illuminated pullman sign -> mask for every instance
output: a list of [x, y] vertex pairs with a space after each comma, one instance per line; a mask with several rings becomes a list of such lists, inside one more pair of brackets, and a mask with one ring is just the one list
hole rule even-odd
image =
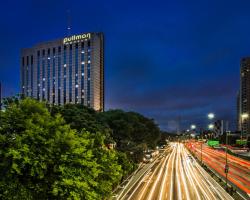
[[87, 40], [91, 38], [91, 34], [89, 33], [85, 34], [77, 35], [70, 36], [72, 37], [67, 37], [63, 39], [63, 44], [67, 44], [77, 42], [83, 40]]

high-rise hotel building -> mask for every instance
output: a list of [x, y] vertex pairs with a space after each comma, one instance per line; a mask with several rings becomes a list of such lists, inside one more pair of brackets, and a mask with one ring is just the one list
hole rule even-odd
[[61, 105], [69, 103], [82, 104], [100, 111], [104, 111], [104, 39], [102, 33], [82, 33], [84, 34], [75, 35], [52, 41], [38, 44], [31, 48], [22, 49], [21, 54], [21, 93], [25, 96], [32, 97], [42, 101], [46, 101], [52, 104]]
[[244, 119], [242, 118], [242, 114], [246, 114], [250, 115], [250, 57], [246, 57], [241, 59], [241, 68], [240, 73], [241, 71], [240, 82], [240, 90], [239, 95], [237, 100], [238, 112], [238, 118], [237, 116], [238, 122], [238, 129], [243, 131], [242, 132], [245, 134], [250, 134], [250, 119], [249, 117]]

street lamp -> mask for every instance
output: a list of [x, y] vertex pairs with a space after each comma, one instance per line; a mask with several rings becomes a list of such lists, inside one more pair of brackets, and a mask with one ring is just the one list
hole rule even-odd
[[192, 124], [191, 127], [192, 130], [196, 129], [196, 125]]
[[214, 128], [214, 124], [209, 124], [208, 127], [208, 129], [213, 130]]
[[203, 143], [203, 139], [202, 137], [201, 146], [201, 165], [203, 165], [202, 158], [202, 149], [203, 151], [202, 147]]
[[214, 113], [210, 113], [206, 116], [208, 116], [208, 119], [213, 119], [215, 117]]
[[249, 114], [247, 113], [242, 113], [240, 119], [241, 117], [241, 141], [242, 143], [243, 135], [243, 126], [244, 120], [248, 119], [249, 118]]
[[228, 135], [230, 135], [230, 131], [226, 131], [226, 162], [225, 166], [226, 180], [226, 189], [227, 189], [228, 175], [229, 168], [227, 155], [228, 153]]
[[[210, 113], [207, 115], [208, 119], [212, 121], [215, 117], [215, 114], [214, 113]], [[214, 126], [215, 125], [211, 123], [208, 125], [208, 129], [212, 131], [213, 133]]]

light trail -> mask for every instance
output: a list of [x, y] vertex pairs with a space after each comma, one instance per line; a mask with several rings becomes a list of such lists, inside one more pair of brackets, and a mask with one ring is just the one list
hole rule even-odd
[[[168, 193], [169, 195], [170, 193], [170, 200], [172, 200], [173, 196], [173, 192], [172, 194], [173, 190], [174, 176], [173, 177], [174, 165], [174, 160], [176, 159], [173, 159], [171, 162], [172, 162], [171, 171], [171, 176], [170, 189]], [[176, 148], [174, 148], [174, 158], [176, 157]], [[173, 146], [176, 147], [176, 144]]]
[[161, 166], [160, 172], [157, 177], [156, 181], [155, 181], [151, 190], [150, 189], [150, 193], [148, 197], [148, 200], [151, 200], [157, 184], [158, 184], [159, 181], [161, 177], [164, 167], [164, 165], [165, 165], [167, 160], [169, 159], [166, 159], [170, 156], [168, 155], [164, 160], [163, 164]]
[[177, 181], [176, 180], [177, 188], [177, 192], [178, 196], [177, 197], [178, 199], [182, 199], [181, 184], [180, 186], [181, 182], [181, 179], [179, 177], [179, 171], [178, 173], [179, 167], [179, 159], [180, 151], [179, 144], [177, 144], [177, 156], [175, 164], [176, 179]]
[[128, 200], [130, 200], [133, 196], [134, 194], [140, 186], [142, 182], [144, 182], [145, 179], [150, 172], [151, 171], [147, 172], [145, 176], [143, 176], [143, 177], [140, 181], [138, 185], [137, 183], [137, 187], [136, 187], [128, 198]]
[[[184, 145], [179, 143], [172, 143], [170, 148], [171, 152], [166, 155], [159, 157], [157, 162], [155, 161], [153, 165], [150, 165], [150, 169], [146, 171], [143, 175], [139, 176], [139, 178], [126, 194], [120, 199], [133, 200], [195, 200], [218, 200], [232, 200], [231, 196], [203, 169], [193, 158], [188, 152]], [[167, 152], [164, 151], [165, 155]]]
[[[154, 166], [158, 161], [159, 163], [156, 168], [157, 169], [153, 170], [153, 176], [156, 173], [160, 165], [163, 161], [164, 160], [159, 160], [159, 157], [157, 158], [153, 161], [153, 164], [152, 162], [148, 168], [147, 167], [146, 173], [145, 173], [138, 177], [137, 181], [134, 182], [130, 188], [121, 198], [116, 198], [122, 200], [126, 198], [126, 199], [127, 200], [127, 198], [130, 199], [133, 197], [138, 189], [142, 184], [145, 180], [146, 177], [147, 179], [147, 176], [152, 170]], [[136, 185], [135, 189], [131, 192], [133, 193], [128, 196], [130, 197], [127, 197], [128, 192]], [[163, 154], [166, 154], [170, 149], [171, 151], [171, 147], [169, 147], [165, 150], [164, 150]], [[148, 185], [153, 177], [151, 173], [150, 177], [150, 181], [147, 182], [147, 186]]]
[[[229, 171], [228, 176], [228, 180], [236, 186], [238, 187], [238, 189], [244, 192], [250, 196], [250, 161], [244, 160], [229, 154], [227, 155], [228, 159]], [[209, 168], [213, 169], [216, 173], [225, 178], [226, 175], [224, 171], [226, 160], [225, 158], [226, 156], [225, 152], [220, 150], [214, 149], [205, 145], [202, 152], [203, 154], [203, 161]], [[197, 155], [201, 153], [199, 146], [195, 142], [191, 142], [187, 144], [187, 147]]]
[[[129, 185], [128, 183], [120, 194], [117, 199], [123, 200], [131, 189], [139, 182], [140, 185], [141, 183], [141, 181], [140, 180], [145, 178], [146, 175], [150, 172], [152, 168], [152, 167], [160, 160], [156, 159], [145, 169], [144, 173], [140, 174], [134, 181], [133, 177], [134, 179], [136, 175], [135, 175], [131, 178], [129, 182], [133, 184]], [[169, 150], [171, 149], [169, 148], [168, 148], [163, 152], [165, 153]], [[124, 194], [123, 194], [126, 188], [128, 188], [126, 193]], [[140, 172], [142, 171], [138, 172], [138, 175]], [[143, 170], [142, 168], [141, 170]]]
[[185, 165], [184, 170], [185, 171], [187, 178], [188, 176], [188, 180], [192, 186], [192, 189], [193, 187], [196, 195], [196, 198], [199, 200], [201, 200], [201, 197], [198, 191], [196, 184], [195, 184], [190, 171], [189, 169], [190, 169], [188, 166], [188, 162], [184, 162], [184, 167]]
[[[191, 198], [190, 195], [187, 184], [187, 179], [185, 177], [185, 173], [183, 167], [183, 162], [184, 160], [182, 156], [180, 154], [180, 158], [179, 158], [181, 161], [180, 165], [181, 179], [183, 180], [181, 180], [184, 184], [184, 188], [186, 196], [186, 199], [189, 200]], [[183, 144], [180, 149], [180, 152], [181, 150], [183, 154]]]
[[198, 189], [200, 190], [202, 195], [203, 195], [205, 199], [211, 199], [208, 195], [211, 195], [213, 198], [212, 199], [216, 199], [212, 192], [211, 193], [210, 188], [208, 184], [206, 186], [205, 181], [205, 179], [201, 179], [199, 172], [198, 174], [195, 168], [190, 163], [187, 165], [189, 172], [190, 170], [191, 176], [192, 176], [194, 180], [197, 184]]
[[[168, 170], [169, 172], [170, 161], [168, 161], [167, 166], [166, 164], [166, 168], [163, 179], [163, 183], [161, 185], [160, 194], [159, 199], [164, 199], [163, 194], [165, 187], [167, 178]], [[170, 155], [169, 160], [172, 160], [172, 159], [174, 155], [174, 151], [172, 151]]]

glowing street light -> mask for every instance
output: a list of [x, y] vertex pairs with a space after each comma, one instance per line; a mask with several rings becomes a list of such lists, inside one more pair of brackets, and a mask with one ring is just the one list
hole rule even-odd
[[208, 115], [208, 119], [213, 119], [215, 117], [214, 113], [209, 113]]
[[196, 125], [192, 124], [191, 127], [192, 130], [196, 129]]
[[209, 124], [208, 127], [208, 129], [212, 130], [213, 128], [214, 130], [214, 124]]

